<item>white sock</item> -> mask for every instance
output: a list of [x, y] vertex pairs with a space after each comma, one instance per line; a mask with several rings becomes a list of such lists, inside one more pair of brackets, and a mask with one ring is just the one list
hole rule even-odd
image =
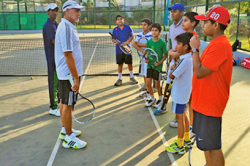
[[65, 127], [63, 125], [61, 132], [66, 133]]
[[133, 78], [133, 70], [129, 71], [130, 73], [130, 78]]
[[150, 95], [151, 99], [151, 100], [155, 100], [154, 95]]
[[121, 81], [122, 79], [122, 73], [118, 73], [118, 76]]
[[161, 97], [160, 95], [158, 100], [162, 100], [162, 95]]

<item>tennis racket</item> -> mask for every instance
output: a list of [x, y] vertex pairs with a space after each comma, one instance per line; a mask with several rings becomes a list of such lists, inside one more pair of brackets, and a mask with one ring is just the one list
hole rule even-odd
[[[154, 69], [155, 67], [155, 62], [156, 62], [160, 61], [158, 59], [158, 55], [154, 50], [150, 48], [146, 48], [145, 50], [147, 57], [148, 60], [149, 58], [150, 62], [148, 63], [151, 68]], [[153, 63], [150, 63], [151, 62]]]
[[[85, 97], [81, 94], [78, 92], [75, 96], [74, 100], [77, 99], [73, 105], [72, 115], [74, 120], [78, 123], [83, 124], [85, 124], [89, 122], [94, 118], [95, 114], [95, 107], [92, 101]], [[75, 85], [74, 84], [73, 78], [70, 73], [68, 76], [71, 86]], [[80, 77], [80, 85], [82, 85], [82, 80]], [[80, 92], [80, 87], [79, 90]]]
[[[137, 51], [139, 58], [139, 74], [141, 71], [141, 61], [144, 56], [145, 58], [145, 54], [138, 50]], [[138, 41], [137, 43], [146, 44], [148, 40], [146, 37], [141, 37]], [[145, 47], [140, 47], [143, 49], [145, 49]]]
[[191, 145], [190, 146], [188, 158], [189, 162], [189, 166], [192, 166], [191, 159], [191, 154], [192, 148], [196, 140], [196, 137], [195, 137]]
[[119, 47], [122, 52], [127, 55], [131, 55], [132, 52], [131, 49], [130, 45], [126, 45], [124, 46], [121, 41], [119, 41], [110, 31], [109, 33], [113, 38], [114, 39], [118, 42], [119, 42]]

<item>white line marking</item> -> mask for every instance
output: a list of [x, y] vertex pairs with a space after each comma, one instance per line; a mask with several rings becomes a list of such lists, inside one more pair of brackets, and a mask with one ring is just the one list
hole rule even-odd
[[[152, 108], [150, 107], [148, 107], [148, 109], [155, 125], [162, 141], [164, 146], [164, 150], [166, 146], [169, 146], [160, 127], [158, 122], [154, 114], [153, 113]], [[173, 154], [166, 152], [168, 155], [171, 162], [173, 166], [178, 166], [177, 162], [176, 162], [174, 157]], [[141, 88], [140, 83], [139, 85], [139, 81], [138, 84], [139, 88]], [[146, 100], [144, 96], [144, 100], [146, 103]]]
[[[52, 166], [56, 155], [59, 148], [59, 146], [61, 142], [60, 138], [59, 140], [59, 135], [58, 138], [53, 150], [50, 157], [48, 162], [47, 165], [48, 166]], [[83, 83], [86, 77], [87, 72], [89, 68], [95, 53], [96, 49], [97, 48], [99, 39], [98, 40], [95, 47], [89, 62], [84, 74], [84, 77], [83, 78], [80, 86], [79, 89], [81, 89]], [[60, 133], [59, 134], [60, 136]]]

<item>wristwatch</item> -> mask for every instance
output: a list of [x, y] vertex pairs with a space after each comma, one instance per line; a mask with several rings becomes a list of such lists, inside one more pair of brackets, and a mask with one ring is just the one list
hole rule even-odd
[[199, 52], [199, 49], [194, 49], [196, 48], [192, 49], [192, 53], [197, 52]]

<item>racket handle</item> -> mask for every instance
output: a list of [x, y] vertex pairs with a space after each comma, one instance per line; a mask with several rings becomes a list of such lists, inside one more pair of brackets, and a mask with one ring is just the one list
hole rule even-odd
[[74, 86], [74, 82], [73, 78], [71, 74], [66, 75], [68, 76], [71, 86]]

